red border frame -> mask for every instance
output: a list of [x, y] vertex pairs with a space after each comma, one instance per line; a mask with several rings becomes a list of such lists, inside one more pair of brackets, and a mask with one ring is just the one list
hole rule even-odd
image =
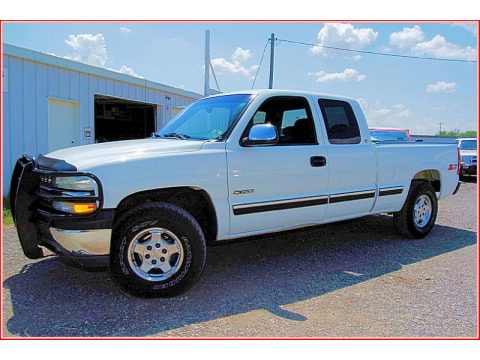
[[[479, 323], [480, 307], [479, 303], [480, 289], [477, 282], [477, 337], [422, 337], [418, 338], [412, 337], [318, 337], [192, 337], [171, 337], [164, 338], [158, 337], [4, 337], [3, 332], [4, 321], [3, 316], [3, 136], [3, 95], [3, 80], [0, 84], [0, 122], [0, 140], [1, 144], [0, 153], [0, 187], [2, 208], [0, 212], [2, 219], [0, 226], [2, 232], [0, 244], [0, 281], [1, 285], [0, 290], [1, 303], [0, 312], [1, 323], [0, 334], [0, 340], [117, 340], [480, 340]], [[480, 20], [0, 20], [0, 40], [2, 48], [0, 50], [0, 68], [3, 72], [3, 23], [314, 23], [337, 22], [364, 23], [469, 23], [477, 22], [477, 31], [480, 27]], [[480, 72], [480, 62], [477, 62], [477, 141], [480, 136], [478, 129], [480, 122], [479, 114], [480, 88], [479, 76]], [[480, 273], [480, 252], [478, 246], [479, 198], [477, 191], [477, 281]], [[480, 42], [477, 34], [477, 53], [480, 54], [479, 46]]]

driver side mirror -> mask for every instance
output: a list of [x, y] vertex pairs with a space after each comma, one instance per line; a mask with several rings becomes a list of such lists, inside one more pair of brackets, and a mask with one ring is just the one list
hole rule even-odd
[[279, 138], [277, 129], [274, 125], [270, 124], [258, 124], [253, 126], [252, 126], [249, 132], [248, 137], [242, 138], [242, 145], [247, 146], [272, 145], [278, 144]]

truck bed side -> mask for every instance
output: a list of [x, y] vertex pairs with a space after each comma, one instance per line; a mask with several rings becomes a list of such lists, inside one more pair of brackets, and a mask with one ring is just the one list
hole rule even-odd
[[400, 210], [407, 196], [410, 183], [413, 179], [426, 177], [437, 181], [439, 193], [439, 199], [451, 195], [454, 191], [458, 183], [457, 166], [457, 152], [455, 144], [421, 143], [391, 143], [379, 143], [375, 145], [377, 156], [377, 185], [379, 189], [386, 189], [398, 187], [403, 187], [402, 192], [392, 196], [378, 196], [377, 200], [373, 209], [374, 213], [389, 211], [396, 211]]

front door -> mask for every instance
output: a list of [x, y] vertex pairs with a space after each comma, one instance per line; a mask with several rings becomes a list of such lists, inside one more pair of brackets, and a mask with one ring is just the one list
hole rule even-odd
[[303, 97], [272, 97], [263, 102], [245, 128], [243, 137], [248, 135], [249, 130], [254, 124], [269, 123], [276, 126], [279, 136], [278, 145], [243, 147], [240, 141], [227, 142], [229, 198], [231, 217], [230, 236], [235, 237], [263, 231], [318, 223], [324, 218], [328, 201], [328, 166], [321, 162], [322, 157], [326, 156], [322, 137], [314, 121], [309, 100]]

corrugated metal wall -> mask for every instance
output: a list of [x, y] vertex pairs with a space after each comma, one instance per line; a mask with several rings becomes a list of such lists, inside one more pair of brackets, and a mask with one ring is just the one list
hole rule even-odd
[[3, 98], [3, 195], [8, 193], [11, 174], [16, 160], [23, 154], [35, 155], [48, 153], [48, 98], [55, 98], [76, 101], [80, 101], [80, 118], [81, 144], [94, 143], [94, 135], [90, 141], [83, 138], [83, 131], [84, 127], [91, 127], [94, 131], [94, 95], [99, 94], [156, 104], [157, 108], [157, 129], [161, 128], [164, 124], [170, 120], [172, 108], [185, 106], [191, 103], [195, 99], [172, 93], [168, 93], [150, 87], [137, 85], [109, 78], [7, 55], [3, 56], [4, 81]]

